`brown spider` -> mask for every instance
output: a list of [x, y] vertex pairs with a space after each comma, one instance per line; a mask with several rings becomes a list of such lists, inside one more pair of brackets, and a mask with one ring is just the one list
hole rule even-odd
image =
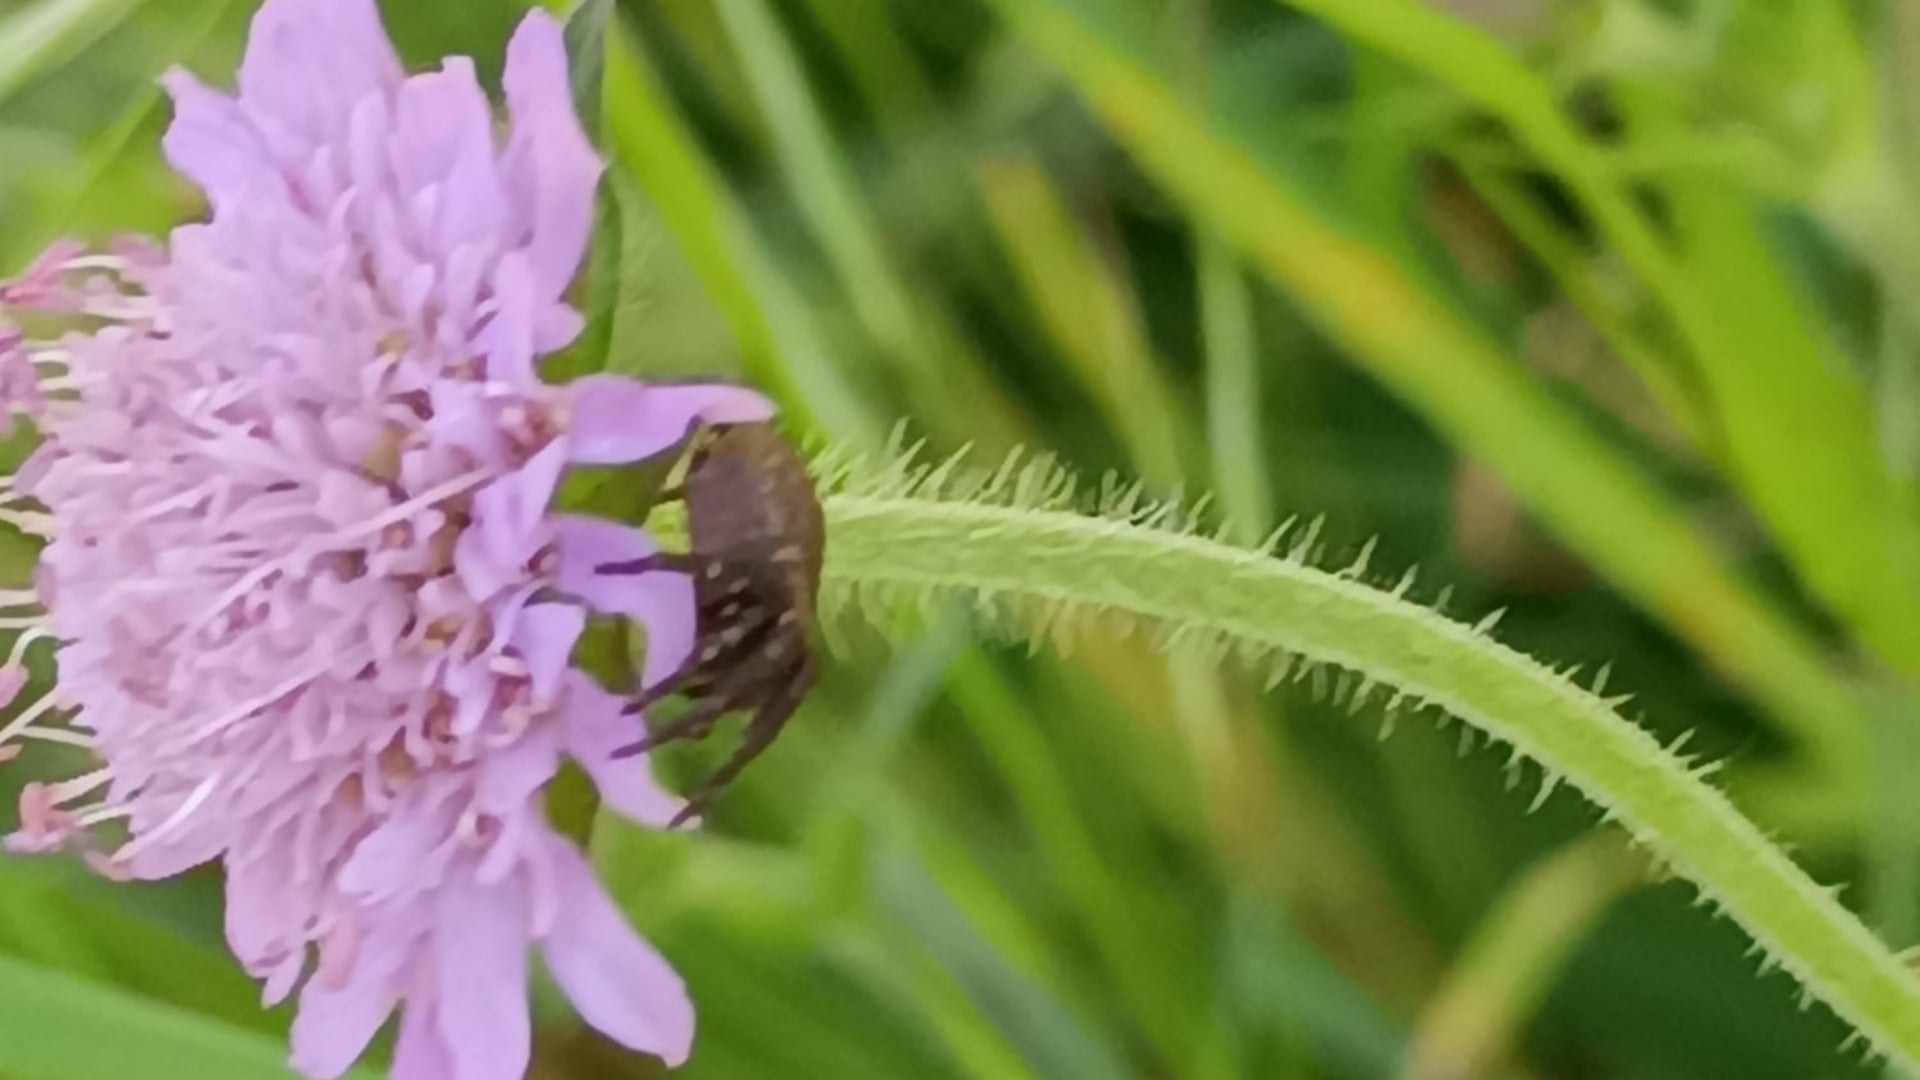
[[687, 573], [693, 578], [697, 611], [696, 638], [690, 655], [680, 668], [633, 700], [625, 712], [638, 714], [669, 694], [684, 694], [690, 705], [684, 713], [616, 754], [634, 756], [671, 742], [704, 738], [719, 718], [740, 709], [754, 712], [739, 747], [690, 797], [669, 828], [691, 819], [774, 740], [813, 684], [817, 674], [809, 642], [825, 542], [822, 510], [806, 466], [788, 442], [765, 423], [708, 426], [695, 436], [689, 467], [681, 485], [662, 496], [685, 501], [690, 551], [599, 565], [600, 574], [634, 574], [661, 570]]

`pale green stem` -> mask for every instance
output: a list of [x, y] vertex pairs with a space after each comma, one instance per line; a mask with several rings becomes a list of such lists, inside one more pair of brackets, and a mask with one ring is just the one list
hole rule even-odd
[[[1677, 757], [1587, 689], [1468, 626], [1349, 575], [1163, 528], [1057, 510], [948, 499], [937, 487], [898, 474], [871, 493], [829, 494], [825, 501], [829, 530], [826, 594], [829, 609], [857, 606], [871, 616], [954, 594], [971, 596], [1018, 633], [1059, 629], [1078, 615], [1144, 622], [1179, 640], [1336, 665], [1397, 692], [1393, 701], [1437, 708], [1510, 745], [1545, 769], [1548, 787], [1564, 776], [1747, 930], [1766, 953], [1898, 1063], [1920, 1064], [1920, 981], [1826, 889], [1813, 882], [1703, 778], [1705, 771]], [[1009, 502], [1043, 501], [1021, 493], [1017, 482]]]
[[1492, 908], [1467, 943], [1460, 960], [1423, 1011], [1400, 1080], [1448, 1080], [1501, 1075], [1502, 1058], [1512, 1050], [1525, 1022], [1538, 1008], [1575, 953], [1618, 898], [1645, 878], [1645, 860], [1624, 848], [1615, 836], [1586, 836], [1548, 856], [1527, 870]]

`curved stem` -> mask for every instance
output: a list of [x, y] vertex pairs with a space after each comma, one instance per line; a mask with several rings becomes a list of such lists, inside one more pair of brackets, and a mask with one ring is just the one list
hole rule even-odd
[[1258, 655], [1293, 655], [1346, 668], [1420, 706], [1434, 706], [1509, 744], [1545, 769], [1548, 787], [1564, 776], [1745, 928], [1769, 956], [1897, 1062], [1920, 1065], [1920, 980], [1823, 887], [1814, 883], [1702, 776], [1707, 771], [1682, 760], [1587, 689], [1492, 639], [1480, 628], [1457, 623], [1391, 592], [1287, 558], [1156, 527], [1060, 510], [957, 501], [906, 486], [896, 493], [828, 495], [828, 609], [855, 605], [875, 615], [900, 602], [969, 594], [995, 613], [1043, 616], [1018, 623], [1022, 631], [1080, 614], [1146, 621], [1176, 639], [1195, 639]]

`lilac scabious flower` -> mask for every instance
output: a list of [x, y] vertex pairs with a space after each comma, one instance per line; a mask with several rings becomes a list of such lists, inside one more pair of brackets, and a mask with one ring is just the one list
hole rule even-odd
[[695, 629], [691, 582], [677, 573], [597, 577], [593, 567], [655, 550], [639, 530], [547, 509], [568, 464], [631, 462], [672, 448], [696, 422], [762, 420], [771, 410], [756, 394], [724, 386], [651, 386], [608, 375], [544, 385], [535, 362], [576, 335], [581, 320], [562, 298], [586, 247], [600, 164], [573, 116], [560, 30], [545, 14], [530, 14], [510, 43], [503, 87], [511, 124], [503, 137], [468, 60], [408, 77], [389, 45], [371, 0], [268, 0], [257, 15], [233, 97], [175, 71], [165, 80], [177, 112], [164, 144], [171, 163], [206, 192], [211, 214], [159, 244], [126, 243], [101, 253], [61, 244], [0, 290], [22, 325], [77, 325], [63, 337], [36, 337], [0, 321], [0, 396], [35, 422], [45, 441], [0, 491], [0, 519], [47, 538], [33, 589], [0, 592], [0, 626], [18, 634], [0, 672], [0, 698], [20, 695], [26, 650], [57, 647], [56, 684], [0, 730], [0, 754], [30, 739], [83, 747], [92, 763], [71, 780], [28, 786], [13, 850], [78, 850], [103, 873], [152, 880], [217, 858], [227, 873], [227, 939], [272, 1003], [298, 992], [291, 1061], [309, 1077], [340, 1075], [396, 1007], [402, 1011], [392, 1075], [405, 1080], [518, 1080], [529, 1060], [526, 966], [533, 945], [584, 1018], [617, 1041], [677, 1063], [689, 1053], [693, 1013], [678, 976], [625, 922], [578, 851], [547, 824], [540, 794], [566, 754], [593, 777], [608, 808], [657, 826], [679, 809], [637, 761], [614, 756], [636, 734], [619, 701], [568, 665], [590, 610], [632, 618], [648, 631], [644, 681], [657, 681], [685, 659]]

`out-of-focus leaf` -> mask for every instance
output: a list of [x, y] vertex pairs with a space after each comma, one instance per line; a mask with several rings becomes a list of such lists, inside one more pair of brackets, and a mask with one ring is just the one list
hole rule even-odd
[[882, 430], [855, 389], [825, 351], [825, 342], [792, 287], [776, 275], [759, 241], [646, 66], [644, 57], [624, 33], [609, 33], [606, 63], [606, 122], [612, 155], [657, 205], [680, 247], [734, 331], [745, 372], [761, 387], [780, 396], [789, 416], [805, 428], [809, 421], [842, 437], [878, 444]]
[[[12, 958], [0, 958], [0, 999], [8, 1003], [0, 1012], [0, 1072], [16, 1080], [280, 1080], [295, 1075], [285, 1066], [286, 1048], [278, 1040]], [[377, 1073], [363, 1068], [348, 1074], [356, 1080], [371, 1080]]]
[[[157, 78], [133, 99], [115, 122], [94, 136], [85, 147], [83, 173], [49, 223], [58, 231], [78, 230], [91, 235], [110, 230], [156, 230], [171, 223], [171, 217], [180, 211], [178, 195], [186, 193], [186, 183], [165, 169], [157, 150], [167, 99]], [[204, 0], [195, 7], [192, 18], [182, 18], [168, 40], [170, 58], [179, 63], [200, 53], [222, 30], [233, 24], [233, 14], [243, 7], [243, 0]], [[102, 198], [110, 188], [115, 197]]]
[[145, 0], [37, 0], [0, 19], [0, 102], [40, 74], [57, 65], [102, 36], [134, 12]]
[[564, 39], [570, 62], [570, 74], [576, 111], [590, 137], [599, 140], [603, 113], [603, 83], [606, 29], [614, 10], [613, 0], [582, 0], [567, 16], [564, 31]]
[[1212, 112], [1179, 94], [1145, 59], [1141, 36], [1149, 24], [1137, 6], [1090, 0], [997, 0], [996, 6], [1039, 48], [1059, 62], [1094, 109], [1147, 168], [1209, 226], [1286, 287], [1326, 332], [1460, 446], [1498, 470], [1545, 520], [1623, 589], [1659, 614], [1729, 674], [1770, 704], [1778, 718], [1824, 767], [1863, 760], [1864, 726], [1850, 687], [1827, 665], [1823, 648], [1726, 563], [1678, 504], [1579, 417], [1544, 392], [1488, 334], [1426, 288], [1422, 278], [1306, 193], [1306, 187], [1274, 164], [1280, 155], [1243, 116]]
[[408, 0], [378, 0], [386, 27], [403, 60], [411, 67], [435, 66], [443, 57], [458, 55], [471, 56], [482, 79], [497, 86], [503, 65], [505, 43], [527, 10], [526, 0], [464, 0], [457, 4]]

